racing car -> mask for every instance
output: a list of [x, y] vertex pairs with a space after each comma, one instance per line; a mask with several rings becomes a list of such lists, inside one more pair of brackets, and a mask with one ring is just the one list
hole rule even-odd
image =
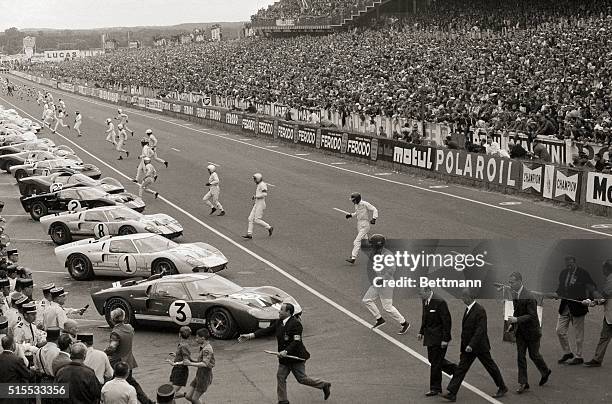
[[[47, 138], [39, 138], [34, 140], [27, 142], [18, 143], [10, 145], [0, 147], [0, 155], [10, 154], [14, 153], [18, 153], [25, 150], [48, 150], [56, 146], [53, 141]], [[57, 146], [60, 147], [66, 147], [64, 146]]]
[[48, 175], [66, 168], [70, 168], [90, 177], [94, 179], [99, 179], [101, 176], [101, 171], [95, 165], [89, 164], [78, 164], [74, 161], [62, 158], [62, 159], [49, 160], [41, 161], [33, 163], [14, 166], [10, 167], [10, 172], [18, 181], [26, 177], [34, 175]]
[[22, 178], [18, 183], [20, 193], [25, 196], [50, 192], [71, 187], [83, 186], [96, 187], [110, 194], [120, 193], [125, 191], [123, 185], [116, 179], [109, 177], [104, 178], [99, 180], [95, 180], [73, 169], [67, 168], [46, 176], [34, 176]]
[[60, 149], [44, 150], [27, 150], [16, 153], [1, 155], [0, 158], [0, 169], [4, 170], [9, 174], [11, 166], [15, 166], [33, 163], [38, 161], [51, 160], [62, 158], [70, 160], [75, 162], [75, 164], [82, 164], [82, 160], [74, 154], [73, 150], [61, 148]]
[[100, 234], [100, 239], [91, 238], [77, 241], [55, 248], [56, 257], [61, 264], [65, 266], [72, 277], [77, 280], [90, 280], [96, 275], [147, 276], [162, 273], [171, 274], [201, 272], [217, 272], [226, 268], [228, 260], [217, 248], [203, 242], [179, 244], [160, 235], [154, 234], [137, 233], [123, 236], [117, 236], [113, 237]]
[[144, 211], [145, 207], [144, 201], [140, 198], [131, 193], [125, 192], [117, 194], [109, 194], [98, 188], [86, 187], [76, 187], [61, 190], [49, 193], [29, 196], [23, 196], [19, 199], [25, 211], [30, 214], [33, 220], [38, 221], [44, 216], [53, 213], [75, 210], [82, 208], [92, 208], [106, 206], [123, 205], [140, 212]]
[[96, 310], [110, 323], [110, 313], [117, 308], [123, 309], [126, 314], [126, 323], [134, 324], [149, 322], [167, 325], [177, 325], [206, 326], [212, 336], [218, 339], [230, 339], [241, 333], [249, 333], [269, 326], [273, 320], [278, 319], [280, 309], [283, 303], [291, 303], [295, 308], [295, 315], [302, 314], [302, 308], [294, 298], [280, 289], [272, 286], [250, 287], [242, 287], [216, 274], [199, 274], [164, 275], [156, 275], [144, 280], [130, 280], [121, 284], [117, 282], [110, 288], [101, 290], [91, 294]]
[[28, 132], [20, 132], [19, 130], [9, 131], [4, 135], [0, 135], [0, 146], [12, 145], [12, 144], [28, 142], [38, 139], [36, 134], [32, 132], [26, 131]]
[[168, 238], [175, 238], [182, 235], [183, 227], [174, 219], [166, 214], [144, 215], [124, 206], [119, 205], [89, 209], [79, 212], [66, 212], [55, 215], [48, 215], [40, 218], [40, 222], [44, 227], [46, 232], [57, 245], [67, 244], [75, 239], [102, 235], [125, 235], [139, 233], [152, 233], [161, 235]]

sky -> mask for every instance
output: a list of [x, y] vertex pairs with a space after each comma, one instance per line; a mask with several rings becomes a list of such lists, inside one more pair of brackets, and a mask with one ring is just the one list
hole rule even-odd
[[79, 29], [113, 27], [174, 25], [184, 23], [249, 21], [251, 16], [258, 10], [275, 2], [277, 0], [0, 0], [0, 32], [12, 27], [22, 28], [42, 28]]

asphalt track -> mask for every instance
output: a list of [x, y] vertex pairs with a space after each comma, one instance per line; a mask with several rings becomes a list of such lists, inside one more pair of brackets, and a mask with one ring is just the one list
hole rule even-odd
[[[413, 298], [395, 299], [396, 306], [413, 325], [407, 335], [396, 336], [397, 326], [390, 321], [380, 330], [370, 331], [371, 315], [359, 304], [366, 287], [361, 267], [345, 264], [356, 230], [354, 221], [347, 221], [338, 210], [351, 210], [350, 192], [358, 191], [379, 209], [380, 217], [373, 230], [394, 238], [456, 238], [529, 239], [538, 240], [553, 238], [610, 238], [612, 232], [590, 228], [609, 220], [509, 196], [450, 185], [445, 188], [429, 188], [447, 185], [282, 145], [275, 147], [263, 140], [201, 127], [191, 123], [126, 108], [135, 137], [128, 140], [129, 160], [119, 161], [113, 147], [104, 141], [104, 119], [115, 116], [117, 106], [59, 91], [53, 97], [65, 99], [72, 121], [76, 108], [82, 112], [84, 137], [62, 130], [60, 135], [44, 135], [74, 148], [85, 161], [98, 165], [107, 176], [117, 177], [133, 193], [137, 187], [128, 180], [135, 175], [140, 137], [151, 127], [160, 141], [159, 155], [170, 162], [170, 168], [158, 167], [159, 179], [155, 186], [162, 196], [157, 200], [146, 194], [147, 212], [165, 212], [177, 218], [185, 227], [183, 242], [204, 240], [220, 248], [229, 257], [231, 266], [223, 275], [242, 285], [271, 284], [282, 288], [298, 299], [304, 308], [305, 342], [313, 357], [306, 366], [309, 374], [332, 381], [331, 403], [413, 403], [443, 401], [422, 397], [428, 386], [428, 366], [422, 355], [426, 352], [416, 340], [420, 319], [420, 302]], [[274, 340], [258, 340], [239, 345], [232, 341], [213, 341], [217, 359], [214, 382], [207, 396], [208, 402], [247, 403], [275, 402], [275, 360], [262, 352], [276, 347]], [[89, 301], [89, 291], [109, 284], [109, 279], [77, 283], [68, 278], [64, 268], [54, 260], [53, 247], [36, 223], [23, 216], [12, 177], [1, 175], [0, 195], [6, 203], [7, 219], [12, 240], [21, 249], [24, 263], [38, 270], [36, 282], [63, 282], [72, 293], [68, 304], [77, 308]], [[546, 302], [542, 351], [554, 372], [548, 385], [521, 396], [509, 394], [502, 402], [610, 402], [608, 369], [577, 369], [555, 364], [560, 352], [554, 331], [555, 303]], [[173, 331], [138, 329], [136, 351], [140, 366], [135, 374], [150, 394], [167, 377], [170, 368], [162, 362], [177, 342]], [[250, 175], [261, 171], [271, 187], [264, 219], [276, 228], [270, 239], [264, 229], [256, 229], [253, 240], [243, 241], [254, 185]], [[486, 301], [493, 352], [511, 389], [517, 384], [514, 346], [501, 343], [500, 302]], [[496, 391], [481, 365], [474, 365], [458, 398], [466, 402], [497, 402], [488, 396]], [[219, 165], [221, 201], [228, 213], [225, 217], [208, 217], [208, 208], [202, 203], [209, 161]], [[597, 312], [588, 316], [584, 355], [589, 359], [599, 334], [601, 315]], [[24, 116], [40, 117], [41, 111], [35, 102], [0, 96], [0, 104], [17, 109]], [[448, 358], [458, 360], [459, 325], [464, 306], [458, 301], [449, 301], [455, 323]], [[289, 391], [291, 403], [321, 402], [320, 392], [290, 383]], [[105, 321], [91, 310], [81, 328], [94, 327], [97, 347], [104, 346], [109, 332], [95, 327]], [[530, 368], [532, 386], [537, 385], [538, 375]], [[499, 204], [510, 201], [522, 202], [509, 208]], [[12, 76], [11, 81], [24, 82]]]

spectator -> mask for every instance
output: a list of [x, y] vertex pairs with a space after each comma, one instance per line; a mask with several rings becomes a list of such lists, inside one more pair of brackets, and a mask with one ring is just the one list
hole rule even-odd
[[71, 336], [67, 334], [63, 334], [59, 336], [57, 341], [57, 345], [59, 349], [59, 353], [52, 362], [52, 370], [53, 374], [57, 379], [58, 372], [62, 367], [70, 363], [70, 348], [72, 341]]
[[76, 343], [71, 346], [70, 362], [59, 369], [56, 375], [56, 383], [63, 383], [68, 384], [69, 398], [63, 399], [65, 403], [72, 404], [95, 404], [99, 403], [101, 394], [101, 387], [93, 370], [83, 364], [87, 353], [87, 347], [81, 343]]
[[126, 362], [120, 361], [115, 364], [114, 369], [114, 373], [115, 377], [104, 385], [101, 390], [101, 404], [138, 404], [137, 396], [135, 388], [128, 383], [125, 379], [129, 376], [130, 370], [129, 366]]
[[533, 140], [533, 154], [535, 158], [541, 160], [545, 162], [551, 162], [551, 157], [545, 145], [541, 143], [541, 141], [537, 138]]

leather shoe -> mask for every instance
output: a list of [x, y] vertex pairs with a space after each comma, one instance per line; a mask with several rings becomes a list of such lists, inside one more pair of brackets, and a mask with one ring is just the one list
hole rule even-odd
[[521, 394], [528, 390], [529, 388], [529, 384], [521, 384], [517, 390], [516, 392], [517, 394]]
[[541, 379], [539, 383], [539, 386], [542, 386], [547, 383], [548, 380], [550, 375], [552, 372], [553, 371], [549, 369], [547, 373], [541, 377]]
[[586, 362], [585, 361], [584, 366], [589, 367], [601, 367], [601, 362], [595, 360], [591, 360], [591, 361]]
[[442, 397], [443, 398], [451, 402], [456, 402], [456, 395], [455, 395], [451, 393], [445, 393], [447, 394], [443, 394]]
[[576, 357], [574, 358], [565, 364], [570, 365], [579, 365], [584, 363], [584, 362], [583, 358], [580, 358]]
[[331, 392], [330, 391], [331, 383], [327, 383], [323, 386], [324, 400], [327, 400], [330, 396]]
[[503, 388], [499, 388], [497, 392], [491, 397], [495, 398], [500, 398], [504, 396], [505, 396], [508, 391], [508, 388], [504, 386]]
[[431, 390], [433, 391], [430, 391], [426, 393], [425, 394], [426, 397], [431, 397], [436, 396], [442, 393], [439, 391]]
[[570, 359], [573, 359], [574, 357], [573, 353], [567, 353], [569, 354], [565, 354], [558, 360], [558, 364], [561, 364], [565, 362]]

